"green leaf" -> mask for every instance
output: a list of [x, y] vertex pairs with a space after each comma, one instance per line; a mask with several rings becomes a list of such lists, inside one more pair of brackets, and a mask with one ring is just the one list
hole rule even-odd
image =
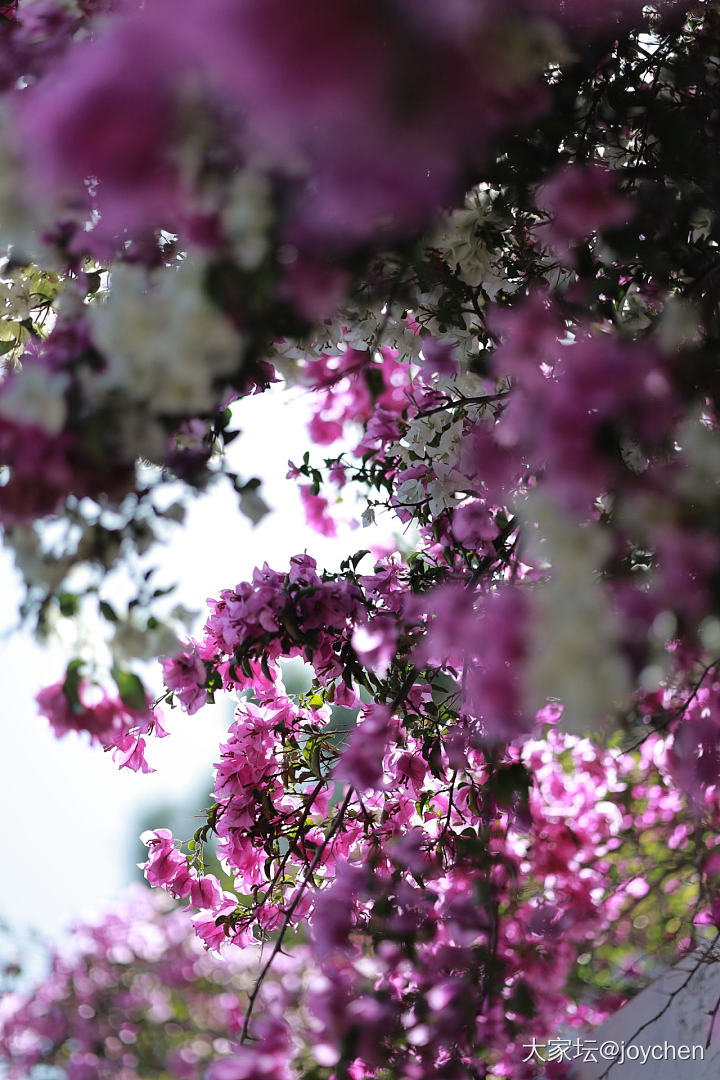
[[107, 601], [100, 601], [99, 608], [101, 614], [108, 622], [118, 623], [118, 617], [113, 608]]
[[139, 677], [132, 672], [124, 671], [116, 666], [113, 666], [111, 673], [117, 687], [121, 701], [130, 708], [136, 710], [144, 710], [148, 704], [144, 686]]
[[61, 614], [66, 617], [71, 617], [77, 613], [79, 606], [79, 597], [75, 594], [65, 592], [59, 595], [58, 600]]
[[267, 656], [263, 650], [260, 659], [262, 672], [267, 680], [272, 682], [273, 680], [272, 674], [269, 667]]
[[63, 693], [67, 700], [73, 713], [80, 714], [84, 713], [84, 708], [79, 698], [79, 686], [82, 675], [83, 661], [79, 659], [73, 659], [68, 665], [66, 671], [65, 679], [63, 683]]

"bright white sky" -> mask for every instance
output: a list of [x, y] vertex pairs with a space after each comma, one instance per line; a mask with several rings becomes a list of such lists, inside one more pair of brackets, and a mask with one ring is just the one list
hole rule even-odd
[[[27, 633], [0, 640], [0, 820], [4, 828], [4, 872], [0, 878], [0, 918], [53, 935], [77, 917], [90, 913], [115, 898], [131, 877], [129, 838], [143, 807], [195, 797], [198, 790], [207, 790], [227, 708], [207, 707], [190, 719], [178, 710], [169, 713], [171, 738], [151, 741], [149, 757], [158, 772], [147, 775], [119, 772], [110, 758], [72, 734], [58, 742], [37, 713], [33, 698], [39, 689], [60, 677], [68, 656], [58, 645], [41, 650]], [[309, 443], [303, 427], [308, 405], [293, 392], [263, 394], [242, 403], [238, 418], [244, 434], [232, 445], [234, 463], [243, 475], [263, 477], [263, 495], [274, 510], [255, 528], [237, 512], [236, 497], [223, 485], [193, 506], [185, 526], [167, 550], [163, 563], [172, 579], [180, 581], [178, 599], [189, 608], [204, 611], [206, 598], [247, 578], [256, 564], [264, 562], [283, 570], [291, 556], [307, 548], [321, 566], [335, 567], [343, 556], [380, 539], [377, 530], [359, 530], [352, 536], [329, 541], [308, 530], [294, 482], [285, 480], [288, 458], [299, 461]], [[14, 624], [20, 592], [11, 556], [0, 548], [0, 629]]]

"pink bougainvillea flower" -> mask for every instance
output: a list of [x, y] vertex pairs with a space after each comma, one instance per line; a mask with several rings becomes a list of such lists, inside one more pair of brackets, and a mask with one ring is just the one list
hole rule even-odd
[[307, 524], [321, 535], [334, 538], [337, 534], [337, 525], [328, 512], [329, 502], [325, 497], [313, 493], [310, 485], [300, 485], [299, 489], [302, 502], [304, 507]]
[[397, 646], [398, 632], [397, 620], [387, 615], [378, 615], [368, 621], [357, 624], [353, 632], [351, 640], [354, 649], [363, 664], [382, 678], [386, 675]]
[[382, 788], [384, 781], [383, 760], [393, 723], [390, 712], [385, 706], [371, 705], [363, 709], [364, 717], [352, 732], [347, 748], [342, 753], [340, 759], [334, 770], [335, 778], [344, 780], [360, 791]]
[[562, 167], [539, 189], [537, 196], [538, 206], [552, 215], [550, 222], [535, 229], [538, 237], [562, 259], [572, 261], [572, 247], [593, 232], [617, 227], [627, 222], [634, 211], [632, 201], [618, 192], [616, 178], [608, 168], [594, 164], [573, 164]]

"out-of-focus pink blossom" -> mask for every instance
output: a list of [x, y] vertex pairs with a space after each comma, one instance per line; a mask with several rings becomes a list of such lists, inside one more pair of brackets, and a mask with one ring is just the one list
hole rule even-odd
[[312, 494], [312, 488], [308, 485], [300, 485], [299, 489], [305, 512], [306, 521], [308, 525], [320, 534], [329, 537], [337, 536], [337, 525], [328, 512], [329, 501], [321, 495]]
[[348, 746], [342, 753], [334, 772], [335, 778], [344, 780], [360, 791], [382, 788], [383, 784], [383, 758], [392, 727], [392, 716], [385, 706], [365, 706], [363, 719], [352, 732]]
[[398, 631], [397, 620], [388, 615], [376, 615], [372, 619], [357, 624], [353, 632], [351, 643], [360, 660], [367, 668], [383, 678], [387, 672], [397, 647]]
[[630, 200], [618, 193], [614, 174], [608, 169], [598, 164], [576, 165], [563, 166], [540, 188], [537, 198], [539, 207], [551, 214], [550, 222], [537, 228], [537, 235], [563, 260], [571, 259], [572, 246], [593, 232], [617, 227], [627, 222], [634, 210]]
[[191, 645], [187, 650], [170, 658], [165, 658], [162, 662], [163, 679], [167, 688], [177, 694], [178, 699], [188, 714], [192, 715], [205, 704], [207, 695], [204, 686], [207, 676], [205, 666], [195, 647]]

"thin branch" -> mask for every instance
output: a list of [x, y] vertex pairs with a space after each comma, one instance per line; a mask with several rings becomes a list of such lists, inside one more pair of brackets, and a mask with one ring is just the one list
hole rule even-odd
[[[712, 951], [718, 939], [719, 935], [709, 942], [707, 947], [690, 971], [687, 977], [680, 986], [668, 994], [668, 1001], [657, 1014], [643, 1023], [626, 1042], [632, 1044], [642, 1032], [664, 1016], [672, 1004], [677, 995], [687, 988], [690, 982]], [[604, 1080], [617, 1062], [612, 1061], [600, 1076], [598, 1080]]]
[[[355, 788], [349, 787], [322, 844], [318, 849], [303, 880], [298, 886], [296, 894], [286, 912], [270, 956], [261, 971], [250, 993], [242, 1028], [240, 1039], [241, 1044], [247, 1039], [250, 1020], [260, 990], [278, 953], [280, 952], [293, 915], [333, 837], [341, 825], [350, 802], [355, 793]], [[391, 712], [404, 700], [418, 673], [414, 665], [408, 671], [400, 687], [389, 705]]]
[[623, 754], [631, 753], [639, 748], [651, 734], [665, 730], [673, 720], [682, 716], [695, 699], [708, 673], [720, 664], [720, 656], [706, 665], [691, 692], [685, 701], [674, 709], [670, 711], [660, 724], [655, 725], [632, 744], [622, 749]]
[[719, 1009], [720, 1009], [720, 996], [719, 996], [713, 1009], [710, 1014], [710, 1023], [705, 1045], [706, 1050], [710, 1047], [715, 1020]]
[[467, 397], [462, 397], [457, 400], [448, 399], [446, 402], [433, 408], [415, 413], [411, 419], [423, 418], [437, 413], [443, 411], [447, 411], [451, 409], [463, 408], [468, 405], [492, 403], [507, 397], [510, 391], [506, 390], [492, 394]]
[[354, 792], [354, 788], [349, 788], [337, 812], [323, 843], [318, 849], [305, 877], [298, 887], [296, 894], [287, 910], [270, 956], [263, 967], [249, 995], [248, 1005], [246, 1009], [240, 1039], [241, 1044], [247, 1039], [250, 1020], [258, 995], [263, 984], [277, 955], [280, 951], [292, 917], [302, 897], [330, 842], [341, 824]]

